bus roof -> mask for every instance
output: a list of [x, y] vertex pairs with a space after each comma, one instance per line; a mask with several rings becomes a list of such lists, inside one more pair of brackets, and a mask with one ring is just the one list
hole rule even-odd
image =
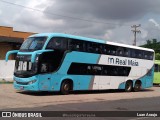
[[96, 39], [84, 37], [67, 34], [61, 33], [38, 33], [40, 34], [36, 34], [29, 36], [32, 37], [41, 36], [45, 36], [50, 37], [50, 38], [55, 36], [56, 37], [64, 37], [76, 39], [90, 41], [100, 43], [106, 43], [107, 42], [107, 44], [112, 45], [114, 45], [124, 47], [137, 49], [142, 50], [150, 51], [154, 52], [154, 50], [152, 49], [145, 48], [129, 45], [123, 44], [112, 42], [106, 41], [107, 40]]
[[68, 34], [60, 33], [39, 33], [41, 34], [36, 34], [29, 36], [31, 37], [42, 36], [55, 37], [65, 37], [75, 39], [83, 40], [95, 42], [100, 43], [105, 43], [105, 41], [103, 40], [90, 38], [78, 36]]
[[160, 60], [155, 60], [155, 64], [159, 64], [160, 66]]
[[135, 46], [124, 44], [119, 43], [111, 42], [108, 41], [107, 44], [112, 45], [114, 45], [124, 47], [136, 49], [149, 51], [155, 52], [153, 51], [155, 50], [146, 48]]

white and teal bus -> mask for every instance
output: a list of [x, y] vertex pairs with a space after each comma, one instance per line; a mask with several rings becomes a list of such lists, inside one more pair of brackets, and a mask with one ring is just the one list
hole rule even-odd
[[15, 66], [14, 77], [14, 88], [18, 90], [31, 91], [61, 91], [62, 94], [67, 94], [73, 90], [93, 90], [116, 89], [123, 89], [128, 92], [133, 90], [138, 91], [145, 88], [152, 87], [153, 83], [154, 67], [154, 50], [144, 48], [121, 44], [110, 42], [103, 40], [94, 39], [71, 35], [58, 33], [45, 33], [41, 34], [36, 34], [31, 36], [26, 39], [19, 50], [9, 51], [6, 55], [6, 62], [10, 54], [17, 54]]

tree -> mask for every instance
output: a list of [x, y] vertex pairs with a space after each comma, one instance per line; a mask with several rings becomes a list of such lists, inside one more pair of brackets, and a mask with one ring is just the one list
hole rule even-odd
[[152, 39], [152, 43], [155, 44], [157, 43], [157, 39]]
[[147, 44], [141, 45], [141, 47], [153, 49], [155, 50], [155, 53], [160, 53], [160, 42], [157, 41], [157, 39], [153, 39], [151, 40], [147, 40], [146, 43]]
[[146, 41], [148, 46], [149, 45], [152, 43], [151, 40], [148, 40]]
[[155, 59], [158, 60], [160, 60], [160, 53], [156, 53], [155, 55]]

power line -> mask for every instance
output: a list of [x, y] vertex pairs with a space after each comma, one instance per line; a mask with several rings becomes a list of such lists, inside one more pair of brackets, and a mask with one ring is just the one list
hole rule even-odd
[[[55, 13], [45, 12], [46, 14], [57, 16], [71, 19], [79, 20], [89, 22], [103, 24], [114, 25], [118, 26], [117, 25], [125, 26], [129, 26], [131, 25], [123, 24], [124, 25], [121, 24], [116, 23], [118, 24], [115, 23], [111, 23], [99, 21], [95, 21], [87, 19], [84, 19], [76, 17], [69, 16], [57, 14]], [[44, 12], [44, 11], [37, 9], [22, 5], [14, 3], [8, 2], [9, 1], [0, 0], [0, 2], [1, 2], [12, 5], [25, 8], [28, 9], [39, 12], [44, 13]]]

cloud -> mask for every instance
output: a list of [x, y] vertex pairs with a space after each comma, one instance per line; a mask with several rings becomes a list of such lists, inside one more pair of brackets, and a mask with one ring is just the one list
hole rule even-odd
[[[66, 31], [66, 27], [69, 33], [71, 33], [75, 32], [83, 36], [92, 37], [114, 41], [128, 44], [132, 44], [133, 38], [133, 33], [129, 30], [131, 30], [130, 26], [126, 26], [124, 27], [123, 25], [132, 25], [136, 23], [140, 24], [142, 18], [149, 13], [156, 14], [160, 11], [159, 4], [160, 6], [160, 1], [156, 0], [153, 2], [149, 0], [117, 0], [119, 1], [113, 0], [92, 0], [92, 2], [89, 0], [82, 1], [76, 0], [72, 0], [68, 1], [64, 0], [56, 0], [53, 5], [51, 5], [45, 9], [45, 12], [60, 14], [62, 15], [69, 16], [77, 17], [77, 18], [93, 20], [111, 23], [111, 24], [99, 24], [95, 23], [76, 20], [68, 18], [45, 14], [46, 18], [51, 19], [63, 19], [63, 20], [65, 24], [62, 26], [58, 26], [59, 31]], [[142, 33], [137, 35], [138, 40], [139, 39], [138, 44], [142, 43], [141, 41], [145, 42], [146, 38], [148, 35], [148, 30], [142, 29]], [[116, 24], [121, 24], [121, 25], [114, 25]], [[141, 23], [142, 25], [145, 23]]]
[[141, 36], [144, 40], [148, 35], [148, 31], [147, 31], [143, 29], [141, 29]]
[[159, 32], [160, 34], [160, 27], [159, 29], [160, 26], [156, 20], [152, 18], [149, 18], [143, 25], [141, 28], [141, 33], [140, 40], [138, 44], [141, 45], [146, 43], [146, 40], [157, 39], [159, 41], [160, 41], [160, 37]]
[[27, 4], [28, 7], [40, 10], [42, 10], [42, 11], [46, 9], [46, 7], [48, 7], [52, 4], [54, 4], [54, 0], [29, 0]]
[[155, 26], [156, 27], [160, 29], [160, 24], [158, 23], [153, 19], [149, 19], [149, 22], [153, 23]]
[[[133, 34], [131, 31], [130, 25], [137, 24], [135, 23], [142, 24], [143, 28], [142, 28], [142, 33], [137, 36], [140, 40], [137, 42], [141, 43], [151, 36], [156, 33], [155, 37], [159, 35], [158, 33], [154, 32], [150, 32], [151, 27], [154, 28], [159, 28], [159, 25], [152, 15], [159, 16], [160, 10], [160, 0], [154, 0], [154, 2], [150, 0], [91, 0], [68, 0], [70, 1], [62, 0], [22, 0], [24, 1], [18, 0], [14, 0], [14, 4], [15, 3], [23, 5], [37, 9], [44, 12], [39, 12], [27, 9], [21, 7], [13, 6], [6, 4], [0, 4], [1, 12], [2, 10], [1, 17], [1, 25], [12, 26], [17, 30], [36, 32], [59, 32], [79, 35], [82, 36], [95, 38], [102, 39], [124, 43], [128, 44], [132, 44], [133, 38]], [[147, 18], [144, 17], [150, 14], [150, 18], [149, 23]], [[90, 21], [85, 21], [71, 18], [76, 18], [88, 20], [92, 20]], [[95, 22], [90, 22], [93, 21], [99, 21], [99, 23]], [[69, 17], [63, 17], [67, 15]], [[104, 23], [110, 23], [108, 24], [102, 24]]]
[[108, 39], [112, 39], [110, 38], [114, 35], [113, 34], [112, 30], [107, 30], [104, 36], [105, 39], [107, 40]]
[[102, 0], [96, 1], [98, 0], [92, 0], [92, 2], [89, 0], [81, 0], [83, 1], [76, 0], [72, 0], [68, 1], [64, 0], [56, 0], [52, 5], [46, 8], [46, 11], [53, 13], [57, 12], [56, 13], [78, 17], [90, 19], [93, 18], [91, 19], [112, 20], [119, 21], [120, 19], [122, 23], [124, 19], [125, 20], [133, 20], [138, 19], [142, 17], [149, 12], [155, 12], [159, 10], [160, 10], [158, 5], [160, 5], [160, 4], [159, 0], [154, 0], [154, 4], [151, 0], [110, 0]]

